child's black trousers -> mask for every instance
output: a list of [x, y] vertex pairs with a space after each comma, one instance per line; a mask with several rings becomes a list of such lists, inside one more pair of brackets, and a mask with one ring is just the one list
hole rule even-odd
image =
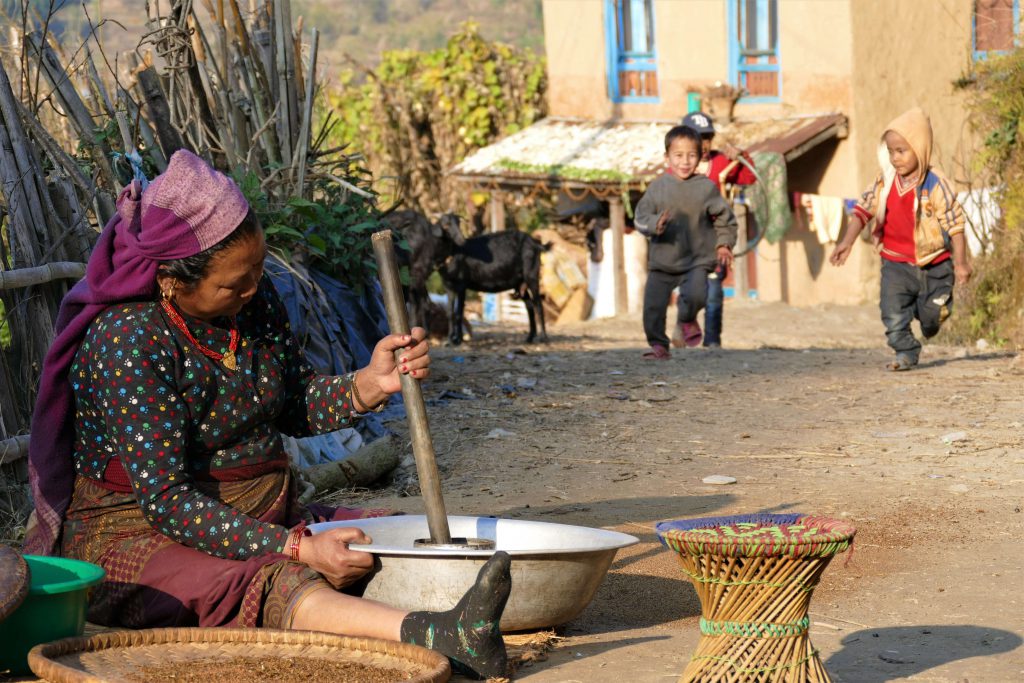
[[911, 322], [916, 318], [920, 323], [923, 336], [929, 338], [937, 334], [943, 321], [950, 315], [953, 303], [954, 272], [951, 258], [937, 264], [920, 267], [910, 263], [896, 262], [882, 259], [880, 308], [882, 320], [885, 326], [888, 344], [897, 354], [906, 355], [912, 364], [918, 361], [921, 345], [911, 332]]
[[650, 345], [658, 344], [668, 348], [669, 338], [666, 333], [667, 308], [671, 299], [672, 290], [680, 286], [678, 301], [678, 322], [692, 322], [696, 320], [698, 312], [705, 307], [707, 299], [708, 283], [708, 271], [700, 266], [683, 273], [674, 274], [656, 270], [649, 271], [644, 294], [643, 321], [646, 338]]

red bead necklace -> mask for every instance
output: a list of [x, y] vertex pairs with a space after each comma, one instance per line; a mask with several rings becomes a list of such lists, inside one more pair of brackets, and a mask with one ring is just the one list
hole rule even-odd
[[226, 353], [218, 353], [201, 344], [191, 333], [182, 317], [167, 300], [163, 299], [160, 303], [173, 324], [184, 334], [191, 344], [200, 350], [203, 354], [212, 359], [220, 362], [228, 369], [234, 371], [237, 367], [236, 353], [239, 339], [239, 332], [232, 317], [232, 327], [230, 331], [229, 348]]

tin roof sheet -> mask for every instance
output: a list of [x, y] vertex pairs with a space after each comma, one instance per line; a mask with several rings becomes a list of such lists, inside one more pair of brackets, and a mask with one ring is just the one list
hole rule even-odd
[[[466, 182], [528, 185], [540, 182], [573, 186], [601, 185], [644, 184], [661, 172], [664, 164], [663, 136], [676, 123], [664, 121], [598, 121], [550, 117], [477, 151], [450, 170], [450, 174]], [[781, 153], [790, 161], [814, 146], [834, 137], [846, 137], [847, 118], [840, 113], [781, 118], [738, 120], [717, 126], [716, 143], [728, 142], [751, 151], [775, 151]]]

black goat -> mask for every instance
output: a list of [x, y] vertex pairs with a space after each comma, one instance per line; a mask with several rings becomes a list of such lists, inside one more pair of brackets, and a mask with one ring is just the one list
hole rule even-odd
[[453, 243], [451, 256], [438, 265], [449, 299], [449, 341], [456, 346], [462, 342], [462, 328], [466, 291], [497, 292], [512, 290], [525, 301], [530, 327], [526, 343], [533, 343], [537, 336], [537, 321], [540, 327], [540, 341], [548, 342], [540, 288], [540, 258], [542, 253], [550, 248], [527, 234], [516, 230], [493, 233], [464, 240], [457, 222], [448, 221], [442, 225], [449, 240]]
[[[421, 213], [411, 210], [395, 211], [384, 217], [385, 224], [405, 238], [410, 251], [397, 248], [396, 255], [400, 265], [405, 265], [409, 268], [410, 282], [406, 298], [409, 303], [411, 325], [429, 329], [427, 280], [433, 271], [450, 256], [455, 249], [464, 242], [458, 226], [458, 217], [452, 214], [442, 215], [437, 223], [432, 223]], [[454, 230], [445, 227], [454, 225]]]

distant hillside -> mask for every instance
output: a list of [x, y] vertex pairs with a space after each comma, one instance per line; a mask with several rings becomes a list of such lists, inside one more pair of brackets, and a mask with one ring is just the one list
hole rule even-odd
[[471, 20], [480, 25], [480, 34], [486, 39], [500, 41], [539, 52], [543, 52], [543, 33], [541, 0], [366, 0], [340, 3], [335, 0], [293, 0], [293, 13], [303, 12], [307, 26], [315, 26], [320, 29], [332, 60], [343, 51], [370, 65], [375, 64], [381, 51], [396, 49], [430, 50], [442, 47], [463, 21]]
[[[342, 64], [342, 54], [347, 53], [368, 66], [376, 65], [382, 51], [398, 49], [431, 50], [442, 46], [462, 22], [471, 20], [479, 24], [482, 37], [543, 52], [543, 34], [541, 0], [291, 0], [292, 10], [296, 22], [300, 14], [304, 19], [304, 32], [315, 26], [321, 31], [320, 62], [328, 68], [328, 73]], [[144, 5], [138, 0], [87, 0], [88, 13], [95, 22], [101, 19], [110, 20], [100, 31], [111, 60], [119, 52], [132, 49], [146, 30]], [[86, 34], [82, 3], [66, 0], [54, 0], [54, 4], [64, 8], [57, 12], [55, 26], [72, 34], [63, 41], [65, 49], [78, 47], [78, 42], [72, 36]], [[199, 14], [205, 20], [206, 13], [202, 2], [194, 2]], [[0, 0], [0, 6], [13, 10], [14, 0]], [[49, 5], [49, 0], [33, 0], [40, 9]], [[250, 0], [238, 0], [241, 7], [248, 8]], [[169, 3], [165, 0], [161, 5], [165, 11]]]

